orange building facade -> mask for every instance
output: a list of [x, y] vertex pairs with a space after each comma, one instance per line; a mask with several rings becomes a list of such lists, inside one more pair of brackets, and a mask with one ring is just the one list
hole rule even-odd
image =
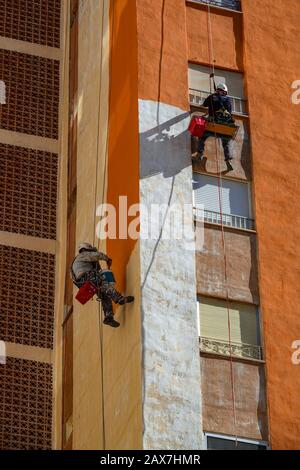
[[[225, 76], [226, 84], [234, 86], [231, 95], [243, 99], [245, 108], [241, 111], [240, 104], [234, 99], [236, 121], [240, 129], [233, 147], [234, 158], [233, 171], [227, 172], [220, 162], [224, 181], [247, 183], [250, 189], [249, 200], [253, 222], [251, 229], [243, 231], [233, 227], [225, 227], [225, 234], [229, 267], [229, 297], [231, 302], [240, 302], [254, 306], [258, 312], [260, 354], [241, 359], [233, 358], [233, 381], [229, 371], [228, 358], [214, 354], [205, 347], [201, 352], [203, 431], [222, 436], [237, 434], [241, 438], [266, 443], [273, 449], [294, 449], [298, 448], [299, 407], [297, 403], [298, 376], [297, 367], [292, 360], [294, 342], [299, 335], [299, 324], [296, 306], [297, 260], [297, 219], [293, 201], [297, 201], [297, 170], [293, 168], [297, 163], [297, 106], [292, 102], [293, 84], [299, 75], [295, 43], [296, 27], [300, 13], [297, 2], [287, 8], [284, 2], [231, 2], [169, 1], [152, 2], [136, 2], [137, 31], [138, 77], [138, 99], [178, 107], [182, 112], [200, 110], [191, 91], [191, 81], [195, 80], [189, 69], [209, 68], [212, 62], [217, 76]], [[222, 256], [221, 231], [217, 224], [206, 222], [205, 227], [205, 246], [203, 252], [196, 252], [197, 295], [225, 300], [224, 266], [217, 253]], [[199, 174], [217, 175], [213, 142], [208, 142], [206, 169], [195, 164], [193, 171]], [[235, 389], [236, 423], [232, 417], [232, 381]], [[140, 139], [140, 172], [143, 166], [142, 143]], [[281, 57], [279, 37], [287, 51]], [[228, 396], [219, 408], [223, 396]], [[284, 158], [276, 158], [278, 151]], [[235, 84], [238, 79], [242, 90]], [[140, 127], [143, 117], [140, 113]], [[215, 286], [223, 283], [223, 288]], [[284, 118], [282, 123], [280, 109]]]

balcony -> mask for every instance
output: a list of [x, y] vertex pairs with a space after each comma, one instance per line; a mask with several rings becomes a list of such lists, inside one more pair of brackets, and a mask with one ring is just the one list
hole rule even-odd
[[231, 342], [231, 343], [211, 338], [199, 337], [200, 347], [200, 351], [203, 352], [213, 354], [219, 354], [225, 356], [233, 356], [242, 358], [246, 359], [261, 360], [263, 359], [261, 346], [255, 345], [237, 343]]
[[241, 11], [241, 4], [240, 0], [192, 0], [198, 3], [203, 4], [215, 6], [222, 8], [224, 8], [237, 11]]
[[[191, 106], [201, 107], [203, 104], [204, 100], [210, 95], [210, 93], [206, 91], [190, 88], [189, 91], [189, 101]], [[241, 98], [233, 96], [229, 96], [232, 102], [232, 110], [233, 114], [235, 114], [243, 116], [247, 116], [247, 101]]]
[[196, 221], [200, 221], [213, 224], [222, 225], [238, 229], [255, 231], [255, 220], [245, 217], [231, 214], [222, 214], [218, 212], [211, 211], [198, 208], [194, 208], [194, 216]]

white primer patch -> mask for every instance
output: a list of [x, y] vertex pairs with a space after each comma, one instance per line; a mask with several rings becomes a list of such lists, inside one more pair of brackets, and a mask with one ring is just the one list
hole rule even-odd
[[[143, 412], [144, 426], [143, 449], [180, 449], [193, 450], [203, 448], [200, 363], [199, 351], [197, 299], [196, 294], [195, 249], [185, 249], [182, 240], [165, 240], [160, 236], [158, 240], [140, 239], [141, 277], [142, 284], [141, 293], [143, 339]], [[149, 101], [139, 100], [140, 140], [140, 203], [148, 208], [152, 204], [181, 205], [192, 204], [192, 173], [190, 139], [187, 130], [190, 117], [188, 112], [166, 104]], [[192, 230], [194, 222], [192, 210], [190, 216], [185, 219], [186, 228]], [[159, 220], [155, 232], [162, 232], [164, 220]], [[141, 228], [145, 220], [141, 209]]]

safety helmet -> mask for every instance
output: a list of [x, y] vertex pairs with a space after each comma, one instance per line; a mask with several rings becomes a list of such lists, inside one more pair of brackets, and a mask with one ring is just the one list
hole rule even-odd
[[83, 250], [93, 251], [94, 249], [94, 247], [89, 243], [85, 242], [81, 242], [78, 247], [78, 251], [81, 252]]
[[220, 83], [219, 85], [218, 83], [217, 89], [223, 90], [224, 92], [228, 93], [228, 88], [226, 84], [224, 83]]

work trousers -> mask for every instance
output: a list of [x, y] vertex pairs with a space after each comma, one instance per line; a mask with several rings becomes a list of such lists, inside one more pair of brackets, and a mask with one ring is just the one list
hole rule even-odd
[[105, 282], [101, 278], [101, 272], [96, 271], [92, 271], [87, 273], [83, 274], [76, 284], [80, 288], [86, 281], [90, 281], [92, 283], [98, 288], [98, 293], [97, 291], [98, 298], [101, 302], [103, 308], [104, 318], [113, 317], [113, 306], [112, 302], [117, 304], [124, 299], [123, 295], [116, 290], [113, 284]]

